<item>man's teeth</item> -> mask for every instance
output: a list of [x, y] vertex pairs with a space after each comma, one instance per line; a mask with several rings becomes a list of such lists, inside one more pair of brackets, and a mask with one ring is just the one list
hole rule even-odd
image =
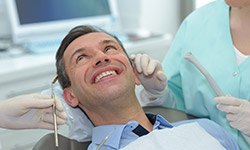
[[114, 75], [118, 74], [114, 71], [108, 71], [104, 72], [100, 74], [96, 77], [95, 82], [97, 82], [101, 79], [108, 76], [113, 75]]

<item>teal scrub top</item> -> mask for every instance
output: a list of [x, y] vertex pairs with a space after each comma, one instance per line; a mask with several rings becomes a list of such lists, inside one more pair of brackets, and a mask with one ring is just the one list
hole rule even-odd
[[169, 88], [168, 98], [164, 105], [168, 107], [170, 102], [174, 101], [177, 108], [195, 116], [202, 117], [206, 117], [216, 122], [232, 133], [237, 140], [242, 150], [250, 149], [250, 145], [245, 140], [239, 131], [231, 127], [226, 119], [226, 114], [220, 111], [216, 108], [216, 104], [212, 99], [217, 96], [205, 78], [196, 67], [184, 58], [184, 55], [189, 52], [193, 54], [201, 64], [211, 75], [225, 94], [250, 101], [250, 58], [247, 58], [242, 64], [238, 65], [236, 61], [236, 57], [233, 43], [230, 31], [230, 7], [222, 0], [217, 0], [195, 11], [187, 17], [181, 25], [171, 46], [163, 62], [163, 66], [168, 78], [168, 90]]

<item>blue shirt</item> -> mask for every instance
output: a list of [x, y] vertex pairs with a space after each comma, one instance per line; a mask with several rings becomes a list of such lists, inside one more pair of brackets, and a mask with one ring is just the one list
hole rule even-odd
[[165, 100], [166, 100], [164, 106], [169, 107], [175, 106], [177, 109], [182, 110], [197, 117], [208, 118], [219, 124], [234, 136], [243, 150], [250, 149], [250, 146], [244, 138], [239, 130], [231, 127], [226, 117], [226, 113], [219, 111], [216, 107], [216, 103], [212, 100], [217, 96], [206, 79], [195, 66], [184, 58], [186, 53], [191, 52], [201, 64], [211, 75], [225, 94], [250, 101], [250, 93], [249, 89], [250, 85], [250, 81], [249, 77], [250, 73], [250, 58], [248, 58], [238, 66], [236, 59], [233, 42], [230, 31], [230, 7], [225, 2], [225, 0], [217, 0], [209, 4], [196, 10], [187, 17], [183, 22], [180, 27], [170, 48], [167, 53], [163, 63], [163, 68], [168, 77], [168, 98], [166, 93]]
[[[124, 147], [141, 136], [148, 134], [149, 132], [141, 126], [138, 122], [134, 121], [131, 121], [126, 124], [108, 125], [101, 126], [95, 127], [93, 129], [92, 138], [92, 142], [88, 148], [88, 150], [96, 150], [98, 146], [105, 138], [105, 137], [109, 136], [108, 140], [106, 142], [102, 147], [102, 149], [109, 150], [116, 150]], [[227, 149], [234, 150], [239, 150], [238, 146], [236, 142], [225, 130], [215, 123], [207, 119], [204, 119], [190, 120], [178, 122], [171, 124], [161, 116], [157, 115], [147, 114], [147, 116], [152, 124], [153, 124], [153, 130], [158, 130], [166, 128], [172, 128], [175, 126], [194, 121], [198, 122], [200, 126], [202, 126], [208, 133], [214, 137]]]

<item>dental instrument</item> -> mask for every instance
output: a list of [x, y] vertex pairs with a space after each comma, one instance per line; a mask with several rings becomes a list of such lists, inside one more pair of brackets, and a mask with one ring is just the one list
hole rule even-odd
[[[52, 107], [53, 115], [54, 129], [55, 144], [56, 147], [59, 147], [58, 140], [58, 129], [57, 125], [56, 110], [56, 106], [54, 103]], [[51, 97], [54, 101], [55, 103], [55, 101], [54, 86], [58, 78], [58, 76], [57, 76], [53, 79], [51, 87]]]
[[185, 54], [184, 58], [190, 62], [195, 66], [196, 66], [199, 71], [203, 74], [209, 83], [212, 88], [215, 92], [217, 96], [225, 96], [225, 95], [221, 89], [219, 87], [215, 81], [209, 73], [198, 61], [192, 54], [193, 53], [189, 52]]
[[96, 150], [100, 150], [101, 148], [107, 141], [113, 133], [115, 129], [113, 130], [111, 131], [113, 132], [111, 132], [103, 139], [99, 145]]

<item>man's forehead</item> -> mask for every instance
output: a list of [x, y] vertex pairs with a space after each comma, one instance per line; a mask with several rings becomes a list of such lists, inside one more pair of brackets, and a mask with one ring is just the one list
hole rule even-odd
[[108, 40], [112, 41], [110, 40], [117, 42], [115, 39], [115, 38], [108, 34], [103, 32], [94, 32], [90, 33], [80, 36], [71, 42], [72, 43], [77, 40], [82, 40], [80, 39], [87, 41], [98, 42], [96, 43], [100, 42], [103, 42], [104, 40]]
[[119, 44], [117, 40], [113, 37], [105, 33], [101, 32], [92, 32], [94, 33], [90, 33], [83, 35], [82, 35], [75, 39], [69, 44], [67, 49], [66, 50], [69, 48], [75, 47], [76, 49], [79, 46], [80, 47], [84, 45], [87, 46], [89, 46], [93, 44], [104, 44], [110, 42], [116, 43]]
[[89, 47], [99, 45], [111, 43], [115, 44], [120, 45], [118, 41], [115, 38], [108, 34], [103, 32], [93, 32], [82, 35], [73, 40], [68, 46], [64, 52], [63, 57], [67, 56], [71, 56], [75, 54], [73, 53], [76, 53], [76, 51], [82, 50]]

